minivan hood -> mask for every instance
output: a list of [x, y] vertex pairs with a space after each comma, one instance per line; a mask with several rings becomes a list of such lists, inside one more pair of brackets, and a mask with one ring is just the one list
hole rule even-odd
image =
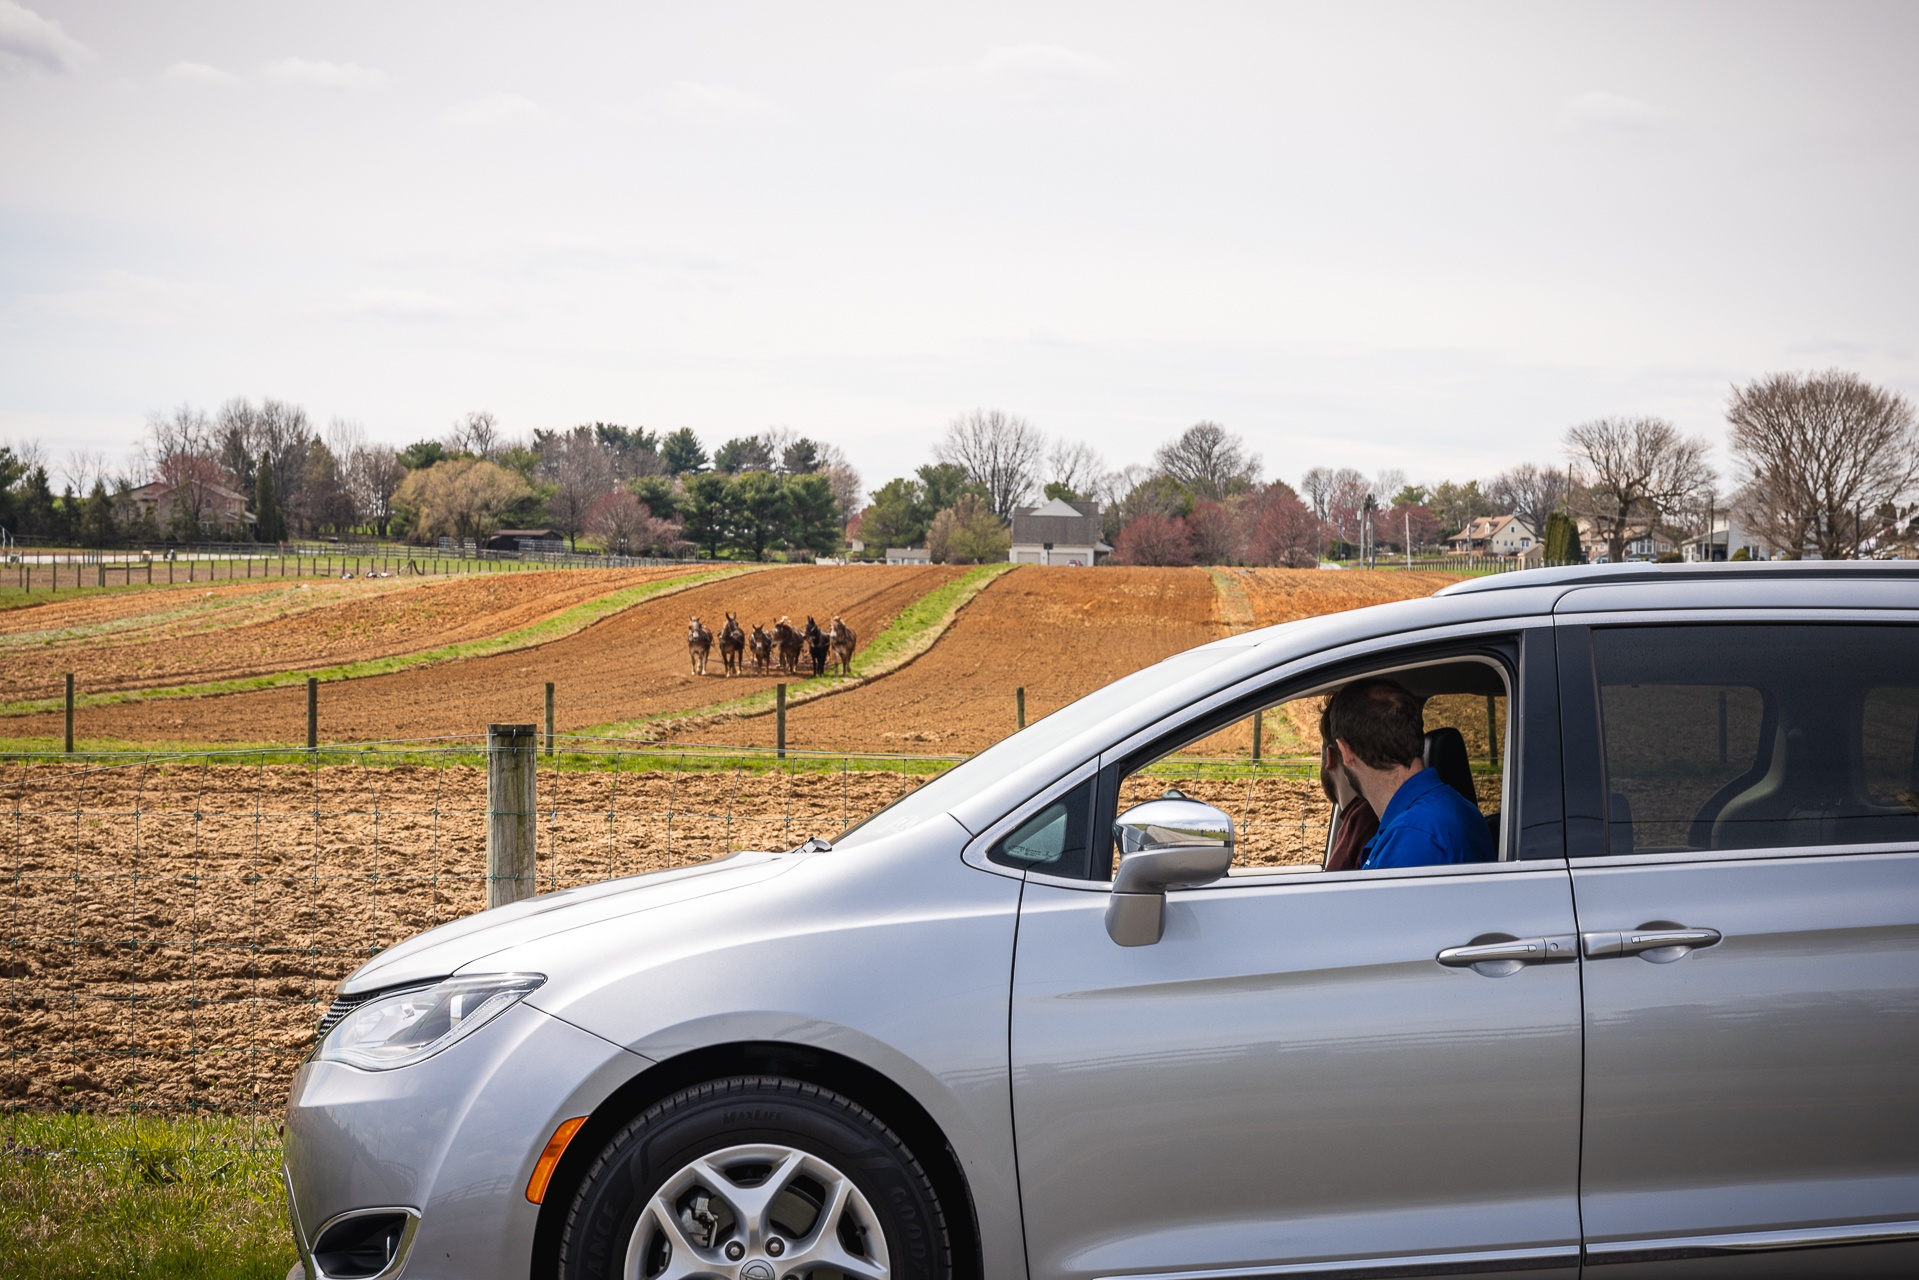
[[576, 928], [758, 883], [782, 874], [811, 853], [741, 852], [711, 863], [632, 876], [543, 895], [506, 906], [484, 910], [427, 931], [387, 949], [349, 976], [339, 987], [340, 995], [352, 995], [443, 978], [498, 951]]

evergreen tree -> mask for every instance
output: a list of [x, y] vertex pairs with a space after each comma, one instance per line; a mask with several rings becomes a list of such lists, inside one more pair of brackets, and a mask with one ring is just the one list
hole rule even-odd
[[682, 427], [666, 437], [661, 446], [661, 455], [669, 474], [697, 473], [706, 469], [709, 457], [691, 428]]
[[685, 495], [681, 510], [685, 537], [707, 552], [708, 557], [717, 558], [720, 547], [728, 539], [730, 510], [728, 495], [729, 481], [723, 476], [709, 473], [690, 477], [685, 484]]
[[764, 560], [767, 549], [782, 542], [789, 514], [784, 487], [778, 478], [765, 471], [751, 471], [737, 477], [727, 484], [724, 494], [729, 516], [728, 540], [735, 549], [751, 553], [755, 560]]
[[80, 521], [82, 542], [91, 547], [104, 547], [118, 541], [118, 528], [114, 517], [113, 504], [102, 479], [96, 478], [92, 489], [82, 506]]
[[795, 474], [785, 482], [785, 503], [787, 511], [786, 540], [790, 546], [811, 552], [815, 555], [830, 555], [839, 549], [843, 533], [831, 485], [825, 476], [816, 472]]
[[1586, 556], [1579, 535], [1576, 523], [1570, 515], [1563, 511], [1555, 511], [1548, 517], [1543, 535], [1543, 558], [1548, 565], [1570, 565], [1586, 563]]
[[656, 519], [673, 520], [680, 514], [680, 500], [671, 478], [658, 475], [644, 475], [633, 479], [627, 487], [649, 510]]
[[276, 543], [286, 538], [286, 524], [276, 493], [273, 467], [264, 464], [264, 458], [257, 470], [254, 492], [255, 520], [255, 536], [258, 541]]

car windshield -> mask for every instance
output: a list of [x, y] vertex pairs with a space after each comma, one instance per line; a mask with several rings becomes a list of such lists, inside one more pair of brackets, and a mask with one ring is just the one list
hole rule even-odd
[[1247, 646], [1207, 646], [1183, 652], [1100, 688], [1034, 723], [904, 796], [841, 834], [833, 843], [838, 847], [860, 844], [904, 831], [948, 810], [968, 796], [994, 786], [1081, 733], [1134, 704], [1150, 692], [1163, 689], [1245, 650]]

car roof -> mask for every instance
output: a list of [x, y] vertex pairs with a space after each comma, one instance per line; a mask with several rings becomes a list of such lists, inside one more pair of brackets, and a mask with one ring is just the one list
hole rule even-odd
[[1806, 560], [1662, 564], [1647, 562], [1556, 567], [1496, 573], [1450, 585], [1434, 594], [1448, 596], [1552, 586], [1566, 588], [1648, 582], [1754, 580], [1803, 581], [1813, 579], [1919, 579], [1919, 561], [1876, 561]]

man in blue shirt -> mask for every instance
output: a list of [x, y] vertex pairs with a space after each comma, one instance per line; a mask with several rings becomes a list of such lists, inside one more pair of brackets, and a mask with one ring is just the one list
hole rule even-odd
[[1329, 708], [1338, 766], [1379, 816], [1379, 828], [1364, 851], [1361, 869], [1453, 864], [1494, 860], [1496, 852], [1486, 821], [1475, 805], [1423, 764], [1424, 733], [1422, 704], [1407, 689], [1390, 679], [1376, 678], [1353, 682], [1336, 693]]

